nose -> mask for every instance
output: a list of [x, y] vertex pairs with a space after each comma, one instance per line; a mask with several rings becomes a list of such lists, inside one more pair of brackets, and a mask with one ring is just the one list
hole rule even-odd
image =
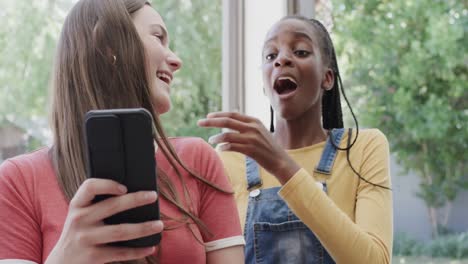
[[285, 53], [279, 53], [274, 63], [275, 67], [288, 66], [292, 66], [292, 61], [290, 55]]
[[167, 58], [167, 59], [169, 66], [173, 72], [177, 71], [178, 70], [182, 67], [182, 61], [175, 53], [170, 50], [169, 49], [169, 54]]

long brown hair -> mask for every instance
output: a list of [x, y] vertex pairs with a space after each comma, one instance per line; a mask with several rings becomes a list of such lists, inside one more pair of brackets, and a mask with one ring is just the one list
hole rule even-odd
[[[53, 162], [59, 184], [66, 198], [70, 201], [79, 187], [86, 178], [83, 122], [86, 112], [93, 109], [103, 109], [143, 107], [152, 114], [158, 135], [155, 139], [161, 151], [173, 167], [184, 189], [184, 203], [174, 187], [173, 182], [161, 169], [157, 168], [160, 197], [165, 199], [177, 207], [184, 217], [178, 221], [188, 225], [191, 221], [195, 222], [203, 232], [210, 232], [203, 223], [190, 208], [191, 199], [178, 166], [182, 168], [192, 176], [221, 192], [227, 192], [193, 172], [184, 165], [169, 142], [150, 98], [149, 82], [144, 47], [132, 20], [132, 14], [145, 5], [151, 5], [145, 0], [80, 0], [72, 9], [65, 20], [57, 48], [53, 78], [52, 95], [51, 124], [54, 139], [50, 154]], [[154, 263], [154, 259], [147, 258], [148, 263]]]

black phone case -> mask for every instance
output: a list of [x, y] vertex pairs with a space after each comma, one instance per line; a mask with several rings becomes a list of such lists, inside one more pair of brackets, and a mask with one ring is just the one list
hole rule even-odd
[[[157, 191], [156, 170], [155, 152], [154, 148], [152, 119], [151, 114], [146, 110], [141, 108], [130, 109], [94, 110], [87, 113], [85, 117], [85, 133], [87, 148], [87, 176], [91, 178], [101, 178], [114, 180], [126, 186], [129, 193], [140, 191]], [[160, 219], [159, 204], [157, 200], [155, 203], [131, 209], [109, 217], [103, 221], [107, 224], [136, 223]], [[145, 247], [160, 244], [161, 234], [157, 234], [132, 240], [116, 242], [111, 245], [131, 247]], [[110, 197], [108, 194], [95, 197], [94, 202], [98, 202]]]

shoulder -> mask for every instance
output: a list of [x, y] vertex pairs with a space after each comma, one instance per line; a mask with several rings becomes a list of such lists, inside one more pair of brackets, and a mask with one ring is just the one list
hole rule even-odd
[[217, 155], [213, 147], [201, 138], [193, 137], [178, 137], [176, 138], [169, 138], [170, 144], [174, 149], [178, 156], [185, 164], [199, 172], [207, 169], [211, 167], [220, 163], [219, 157]]
[[0, 166], [0, 181], [11, 180], [15, 181], [19, 180], [18, 178], [22, 177], [24, 181], [30, 181], [34, 180], [34, 175], [38, 173], [50, 172], [52, 168], [50, 159], [49, 158], [49, 148], [45, 147], [35, 151], [17, 156], [6, 160]]
[[366, 139], [366, 145], [378, 145], [383, 147], [388, 148], [389, 143], [387, 138], [384, 133], [380, 130], [375, 128], [370, 128], [372, 129], [364, 129], [362, 130], [363, 138]]
[[374, 128], [369, 128], [367, 129], [362, 129], [358, 132], [362, 133], [362, 135], [370, 140], [387, 141], [387, 139], [385, 135], [380, 129]]
[[[370, 128], [366, 129], [359, 129], [358, 140], [357, 138], [356, 145], [365, 148], [373, 146], [379, 146], [387, 148], [389, 144], [387, 138], [383, 132], [376, 128]], [[354, 129], [353, 128], [351, 137], [351, 141], [352, 143], [356, 135], [356, 130]], [[343, 141], [347, 141], [349, 136], [348, 132], [346, 132], [346, 136], [344, 137]]]
[[40, 190], [47, 194], [49, 198], [51, 194], [50, 189], [44, 188], [42, 187], [46, 187], [56, 178], [48, 155], [48, 148], [43, 148], [36, 151], [18, 156], [7, 160], [0, 164], [0, 200], [4, 199], [12, 202], [17, 206], [24, 205], [26, 209], [24, 210], [33, 210], [39, 203]]
[[372, 169], [388, 167], [389, 166], [390, 152], [389, 143], [385, 135], [378, 129], [364, 129], [360, 131], [359, 136], [355, 147], [353, 146], [351, 150], [351, 155], [355, 153], [354, 157], [358, 160], [355, 161], [357, 162], [361, 164], [361, 172], [366, 173], [367, 170], [372, 170]]
[[214, 148], [201, 138], [191, 137], [181, 137], [177, 138], [169, 138], [171, 144], [176, 150], [178, 157], [191, 169], [192, 169], [202, 177], [216, 184], [222, 188], [227, 189], [231, 188], [228, 184], [227, 177], [225, 177], [225, 171], [222, 163]]
[[181, 158], [188, 155], [192, 157], [197, 154], [202, 155], [208, 153], [214, 153], [214, 149], [206, 142], [202, 138], [194, 137], [172, 137], [168, 139], [169, 141], [174, 148], [177, 153]]
[[229, 151], [224, 151], [220, 149], [219, 144], [216, 148], [216, 151], [219, 156], [225, 165], [226, 166], [230, 166], [240, 164], [244, 164], [247, 156], [239, 152]]
[[[48, 189], [40, 188], [49, 181], [39, 178], [50, 171], [50, 164], [48, 156], [48, 148], [44, 148], [36, 151], [18, 156], [7, 160], [0, 164], [0, 219], [9, 220], [0, 222], [0, 232], [2, 236], [0, 243], [0, 255], [6, 257], [10, 256], [10, 259], [26, 259], [33, 260], [37, 263], [41, 263], [42, 244], [43, 238], [41, 228], [44, 223], [50, 224], [47, 219], [55, 219], [55, 211], [57, 207], [57, 197]], [[41, 206], [42, 201], [48, 201], [50, 206], [46, 208]], [[10, 263], [34, 263], [32, 262], [16, 262], [14, 261]], [[45, 215], [43, 209], [47, 210]]]

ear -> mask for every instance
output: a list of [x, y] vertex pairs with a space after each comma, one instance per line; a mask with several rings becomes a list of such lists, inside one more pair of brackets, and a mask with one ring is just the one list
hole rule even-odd
[[328, 90], [327, 91], [332, 89], [335, 81], [335, 77], [333, 72], [332, 69], [328, 68], [327, 67], [324, 73], [324, 77], [321, 85], [324, 90]]
[[117, 57], [115, 52], [111, 49], [113, 48], [107, 47], [106, 50], [106, 56], [109, 60], [109, 61], [112, 65], [116, 65], [115, 64], [117, 60]]

